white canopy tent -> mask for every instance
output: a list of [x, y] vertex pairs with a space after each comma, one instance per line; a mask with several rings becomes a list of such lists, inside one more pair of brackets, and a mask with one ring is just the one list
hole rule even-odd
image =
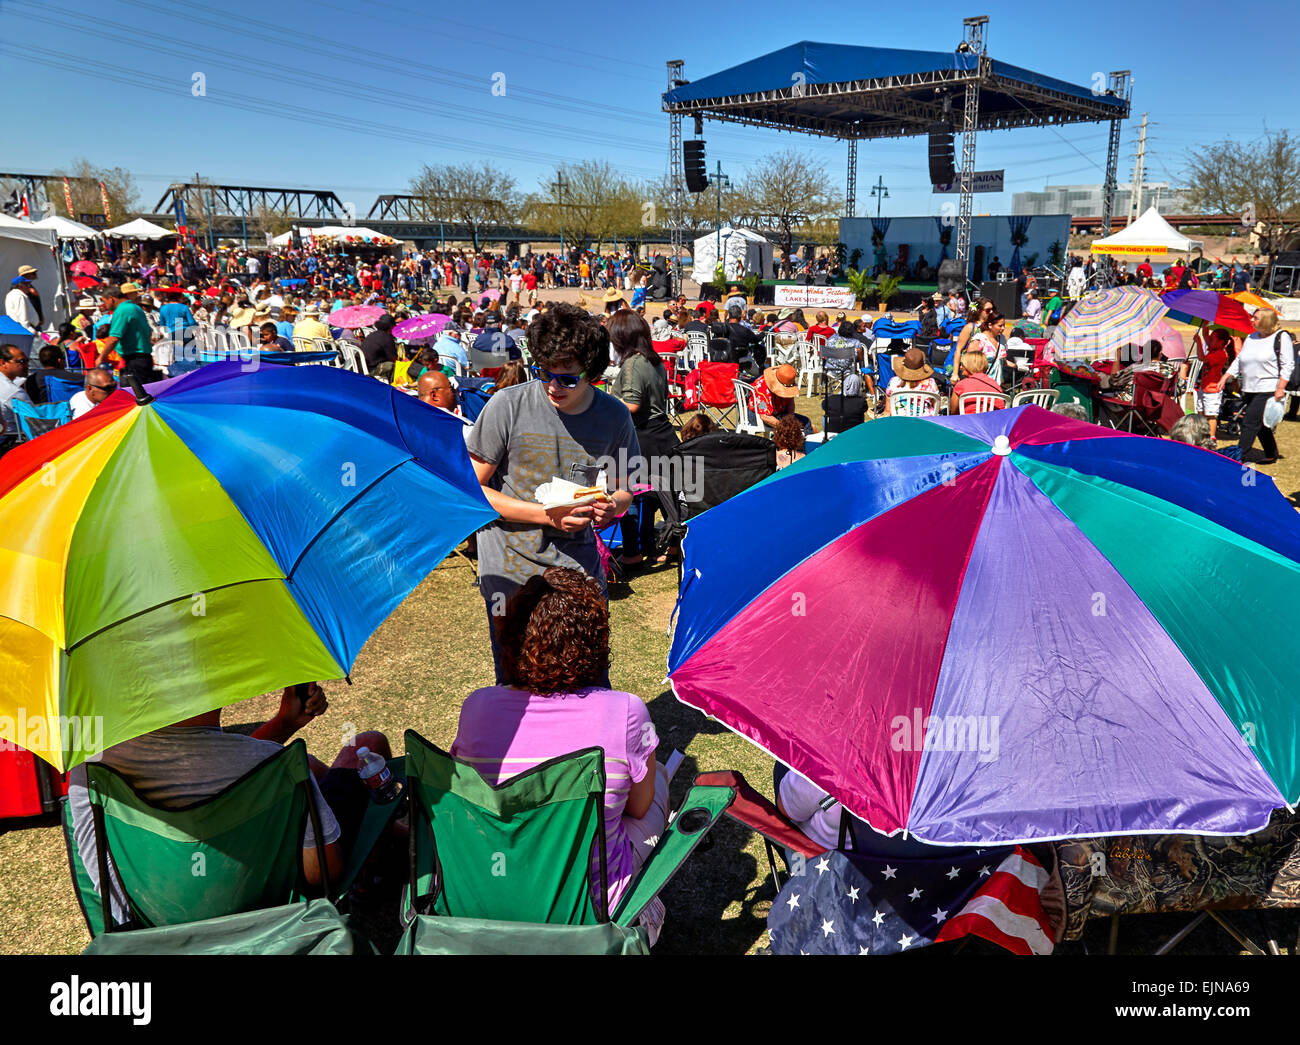
[[1127, 227], [1108, 237], [1094, 241], [1090, 248], [1092, 253], [1122, 256], [1161, 257], [1168, 253], [1186, 253], [1201, 245], [1178, 232], [1159, 214], [1153, 206]]
[[60, 216], [55, 215], [32, 224], [35, 228], [52, 229], [60, 239], [83, 239], [102, 238], [101, 232], [78, 222]]
[[179, 234], [174, 231], [169, 231], [142, 218], [138, 218], [125, 224], [104, 230], [103, 235], [108, 236], [140, 240], [154, 240], [175, 237]]
[[720, 238], [725, 280], [737, 282], [751, 271], [762, 275], [771, 271], [773, 247], [767, 239], [758, 233], [744, 228], [723, 227], [719, 233], [715, 231], [697, 238], [693, 248], [694, 268], [692, 279], [702, 285], [714, 279], [718, 257], [718, 244]]
[[[376, 245], [390, 245], [397, 242], [393, 238], [365, 227], [353, 226], [330, 226], [312, 227], [302, 226], [299, 230], [304, 242], [313, 239], [320, 241], [348, 243], [350, 237], [352, 243], [364, 243], [368, 241]], [[276, 246], [287, 246], [291, 240], [291, 232], [286, 232], [272, 238], [271, 243]]]
[[55, 329], [69, 317], [66, 282], [63, 266], [56, 256], [57, 238], [53, 230], [39, 227], [33, 223], [0, 215], [0, 275], [4, 294], [9, 292], [9, 281], [16, 277], [19, 266], [30, 265], [38, 270], [35, 284], [41, 296], [46, 329]]

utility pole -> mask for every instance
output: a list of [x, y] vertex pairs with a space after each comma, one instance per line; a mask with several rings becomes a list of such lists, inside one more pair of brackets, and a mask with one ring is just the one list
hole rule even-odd
[[560, 223], [561, 257], [564, 263], [567, 264], [567, 253], [565, 248], [563, 198], [568, 186], [568, 182], [562, 171], [558, 171], [556, 179], [551, 186], [557, 200], [557, 204], [560, 208]]
[[884, 198], [888, 198], [889, 194], [887, 187], [883, 184], [883, 175], [878, 175], [878, 181], [876, 185], [872, 187], [871, 196], [877, 199], [877, 218], [881, 218], [881, 205]]
[[729, 188], [731, 184], [729, 177], [723, 174], [719, 159], [716, 169], [715, 182], [717, 193], [717, 199], [715, 225], [717, 230], [716, 263], [723, 266], [723, 275], [725, 280], [725, 267], [721, 252], [721, 201], [722, 189], [725, 187]]
[[1144, 162], [1146, 131], [1148, 114], [1144, 113], [1142, 119], [1138, 149], [1135, 161], [1135, 169], [1132, 187], [1130, 205], [1132, 209], [1132, 216], [1130, 223], [1141, 215], [1142, 182], [1144, 178]]

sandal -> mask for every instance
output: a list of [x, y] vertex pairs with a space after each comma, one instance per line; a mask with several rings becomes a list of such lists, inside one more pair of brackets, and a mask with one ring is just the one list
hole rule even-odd
[[655, 557], [654, 561], [656, 565], [667, 565], [680, 563], [682, 560], [680, 549], [668, 551], [661, 555]]

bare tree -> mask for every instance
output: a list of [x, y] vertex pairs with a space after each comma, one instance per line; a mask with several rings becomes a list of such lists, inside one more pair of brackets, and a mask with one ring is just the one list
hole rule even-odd
[[1262, 141], [1242, 143], [1228, 140], [1190, 151], [1187, 158], [1187, 195], [1191, 206], [1204, 211], [1242, 215], [1244, 225], [1258, 231], [1262, 251], [1272, 258], [1300, 232], [1300, 141], [1284, 130], [1279, 132], [1266, 132]]
[[541, 185], [533, 201], [534, 207], [548, 227], [561, 229], [567, 241], [583, 245], [645, 234], [641, 224], [645, 213], [646, 191], [639, 185], [624, 178], [607, 160], [588, 160], [583, 162], [560, 165], [550, 180]]
[[795, 230], [831, 218], [837, 207], [837, 199], [826, 171], [809, 157], [792, 149], [760, 159], [751, 166], [737, 190], [737, 216], [743, 224], [772, 232], [788, 258], [791, 254]]
[[[139, 214], [139, 192], [131, 173], [123, 168], [103, 168], [92, 165], [88, 159], [79, 156], [68, 167], [55, 171], [55, 177], [45, 181], [47, 194], [59, 214], [67, 210], [62, 178], [69, 178], [68, 188], [73, 207], [72, 220], [80, 220], [80, 214], [104, 214], [103, 195], [108, 196], [112, 224], [121, 224]], [[100, 182], [105, 186], [101, 194]]]
[[491, 223], [505, 223], [515, 219], [523, 202], [517, 192], [514, 177], [488, 163], [476, 164], [425, 166], [410, 184], [411, 194], [422, 198], [430, 217], [439, 217], [472, 225]]

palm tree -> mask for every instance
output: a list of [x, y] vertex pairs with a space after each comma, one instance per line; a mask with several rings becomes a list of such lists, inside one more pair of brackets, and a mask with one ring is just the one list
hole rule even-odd
[[890, 275], [882, 275], [876, 285], [876, 293], [881, 309], [883, 310], [889, 298], [897, 294], [902, 278]]
[[876, 283], [869, 273], [850, 267], [846, 274], [847, 281], [856, 301], [865, 306], [866, 300], [876, 291]]

